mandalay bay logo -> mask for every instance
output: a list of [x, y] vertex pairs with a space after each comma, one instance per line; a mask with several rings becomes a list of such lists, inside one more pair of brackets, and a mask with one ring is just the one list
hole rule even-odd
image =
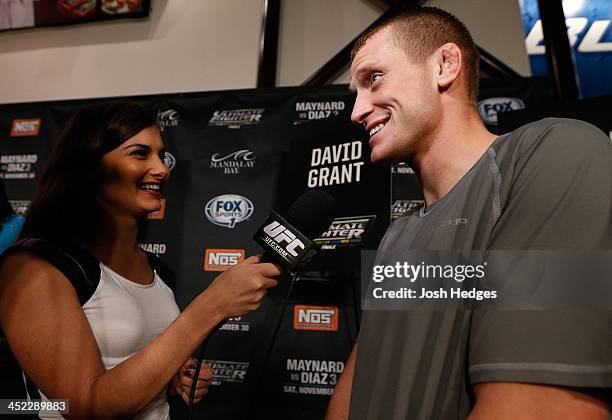
[[178, 126], [180, 121], [180, 115], [178, 111], [174, 109], [169, 109], [165, 110], [158, 110], [157, 119], [157, 123], [162, 133], [165, 129]]
[[224, 155], [217, 153], [213, 154], [211, 158], [210, 167], [214, 169], [222, 169], [224, 174], [239, 174], [242, 169], [255, 167], [256, 157], [255, 153], [247, 149], [243, 149]]

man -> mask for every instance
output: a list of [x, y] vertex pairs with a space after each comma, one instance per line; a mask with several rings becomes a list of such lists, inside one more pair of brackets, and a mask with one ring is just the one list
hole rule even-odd
[[[612, 144], [601, 131], [583, 122], [548, 118], [497, 138], [486, 130], [477, 113], [478, 53], [467, 29], [454, 16], [435, 8], [417, 8], [391, 19], [362, 36], [353, 49], [350, 87], [357, 95], [351, 120], [362, 125], [370, 135], [371, 161], [389, 163], [406, 162], [414, 169], [422, 184], [425, 207], [394, 222], [378, 248], [377, 265], [400, 260], [407, 250], [600, 249], [612, 249]], [[359, 337], [334, 393], [326, 418], [331, 419], [351, 419], [532, 419], [607, 419], [612, 375], [612, 317], [609, 312], [423, 310], [415, 311], [365, 311]]]

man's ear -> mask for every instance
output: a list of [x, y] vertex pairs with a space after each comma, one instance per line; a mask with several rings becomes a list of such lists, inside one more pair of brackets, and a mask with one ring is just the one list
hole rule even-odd
[[451, 85], [459, 76], [463, 67], [463, 58], [461, 50], [455, 43], [447, 43], [438, 48], [435, 54], [436, 72], [436, 79], [439, 87], [445, 89], [451, 86]]

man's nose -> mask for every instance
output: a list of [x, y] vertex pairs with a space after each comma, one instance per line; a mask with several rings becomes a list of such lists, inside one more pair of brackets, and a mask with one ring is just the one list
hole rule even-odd
[[358, 124], [363, 124], [367, 116], [373, 111], [373, 107], [370, 100], [368, 93], [360, 93], [358, 92], [356, 97], [354, 106], [351, 115], [351, 119], [353, 123]]

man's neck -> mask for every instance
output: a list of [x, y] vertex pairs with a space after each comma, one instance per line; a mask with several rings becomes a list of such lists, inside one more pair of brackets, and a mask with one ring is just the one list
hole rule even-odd
[[442, 117], [432, 138], [426, 142], [428, 148], [416, 154], [410, 164], [418, 175], [423, 188], [426, 205], [430, 205], [445, 196], [463, 177], [474, 165], [492, 144], [496, 137], [485, 128], [476, 110], [470, 106], [458, 104]]

